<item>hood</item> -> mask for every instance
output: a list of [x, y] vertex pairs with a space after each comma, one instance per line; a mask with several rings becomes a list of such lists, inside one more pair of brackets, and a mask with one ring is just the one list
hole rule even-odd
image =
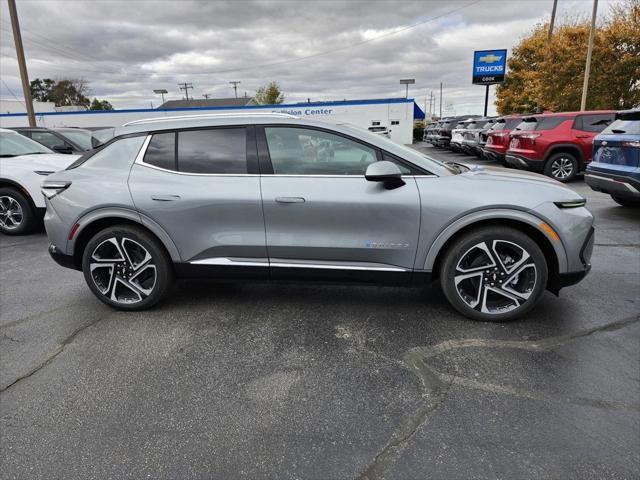
[[[516, 194], [520, 193], [528, 196], [538, 191], [540, 201], [547, 199], [556, 201], [560, 200], [565, 201], [584, 199], [581, 195], [557, 181], [541, 174], [520, 170], [505, 169], [490, 167], [483, 167], [477, 166], [468, 171], [461, 174], [465, 177], [474, 180], [496, 183], [496, 188], [506, 191], [512, 191]], [[546, 198], [548, 195], [555, 198]]]
[[37, 166], [41, 169], [49, 169], [56, 171], [64, 169], [76, 160], [81, 155], [57, 154], [36, 154], [32, 155], [25, 155], [0, 159], [0, 164], [3, 168], [14, 165], [19, 166], [25, 166], [25, 164], [32, 166]]

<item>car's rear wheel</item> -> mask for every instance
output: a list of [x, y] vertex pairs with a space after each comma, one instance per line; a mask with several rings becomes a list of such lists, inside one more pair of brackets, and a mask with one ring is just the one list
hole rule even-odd
[[548, 269], [544, 255], [538, 245], [527, 235], [515, 229], [499, 227], [484, 227], [466, 233], [449, 248], [441, 265], [440, 278], [443, 291], [451, 305], [462, 314], [474, 320], [499, 322], [513, 320], [530, 310], [540, 298], [547, 283]]
[[30, 203], [24, 194], [13, 188], [0, 188], [0, 232], [9, 235], [21, 235], [30, 232], [34, 227], [37, 221], [35, 213]]
[[545, 165], [544, 173], [548, 176], [564, 183], [573, 179], [578, 172], [578, 160], [571, 154], [563, 152], [552, 155]]
[[134, 226], [122, 225], [110, 227], [97, 233], [88, 243], [83, 254], [83, 272], [88, 286], [99, 299], [106, 304], [119, 309], [128, 310], [141, 310], [151, 307], [164, 298], [173, 283], [173, 271], [170, 258], [158, 240], [143, 229]]
[[629, 207], [640, 207], [640, 199], [637, 198], [623, 197], [616, 195], [611, 195], [612, 199], [617, 203], [622, 206]]

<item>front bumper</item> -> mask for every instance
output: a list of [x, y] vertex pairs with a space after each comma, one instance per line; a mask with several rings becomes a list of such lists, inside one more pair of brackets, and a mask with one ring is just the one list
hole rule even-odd
[[76, 264], [75, 260], [73, 256], [62, 253], [54, 244], [50, 244], [48, 248], [48, 252], [54, 261], [63, 267], [78, 270], [82, 270]]
[[635, 198], [640, 198], [640, 182], [632, 178], [623, 176], [600, 172], [588, 171], [584, 176], [585, 181], [593, 190], [610, 194], [618, 195], [622, 197]]

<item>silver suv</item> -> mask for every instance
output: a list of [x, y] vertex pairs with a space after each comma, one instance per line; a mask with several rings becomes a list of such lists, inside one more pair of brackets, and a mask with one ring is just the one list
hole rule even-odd
[[91, 291], [103, 302], [119, 309], [136, 310], [150, 307], [166, 296], [175, 277], [235, 279], [348, 281], [417, 285], [437, 278], [450, 304], [471, 319], [501, 321], [513, 319], [531, 309], [546, 289], [557, 294], [560, 288], [579, 282], [588, 272], [593, 240], [593, 219], [582, 197], [553, 180], [535, 174], [447, 165], [373, 133], [348, 125], [334, 125], [278, 114], [167, 117], [133, 122], [115, 130], [115, 137], [99, 150], [88, 153], [66, 169], [47, 178], [41, 187], [47, 202], [45, 221], [52, 257], [61, 265], [81, 270]]

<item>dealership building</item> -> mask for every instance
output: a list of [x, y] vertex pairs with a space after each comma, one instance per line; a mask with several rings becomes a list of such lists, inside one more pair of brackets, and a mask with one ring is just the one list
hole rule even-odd
[[[304, 118], [311, 118], [332, 123], [349, 123], [365, 129], [378, 130], [382, 127], [387, 128], [391, 139], [399, 143], [406, 144], [412, 143], [414, 121], [424, 119], [424, 113], [411, 98], [388, 98], [386, 99], [374, 99], [271, 105], [255, 105], [208, 107], [196, 107], [149, 109], [129, 109], [105, 111], [58, 112], [36, 112], [37, 125], [43, 127], [113, 127], [122, 125], [130, 121], [156, 117], [201, 114], [258, 112], [271, 113], [285, 113]], [[26, 113], [0, 114], [0, 127], [5, 128], [23, 126], [28, 126], [28, 119]]]

